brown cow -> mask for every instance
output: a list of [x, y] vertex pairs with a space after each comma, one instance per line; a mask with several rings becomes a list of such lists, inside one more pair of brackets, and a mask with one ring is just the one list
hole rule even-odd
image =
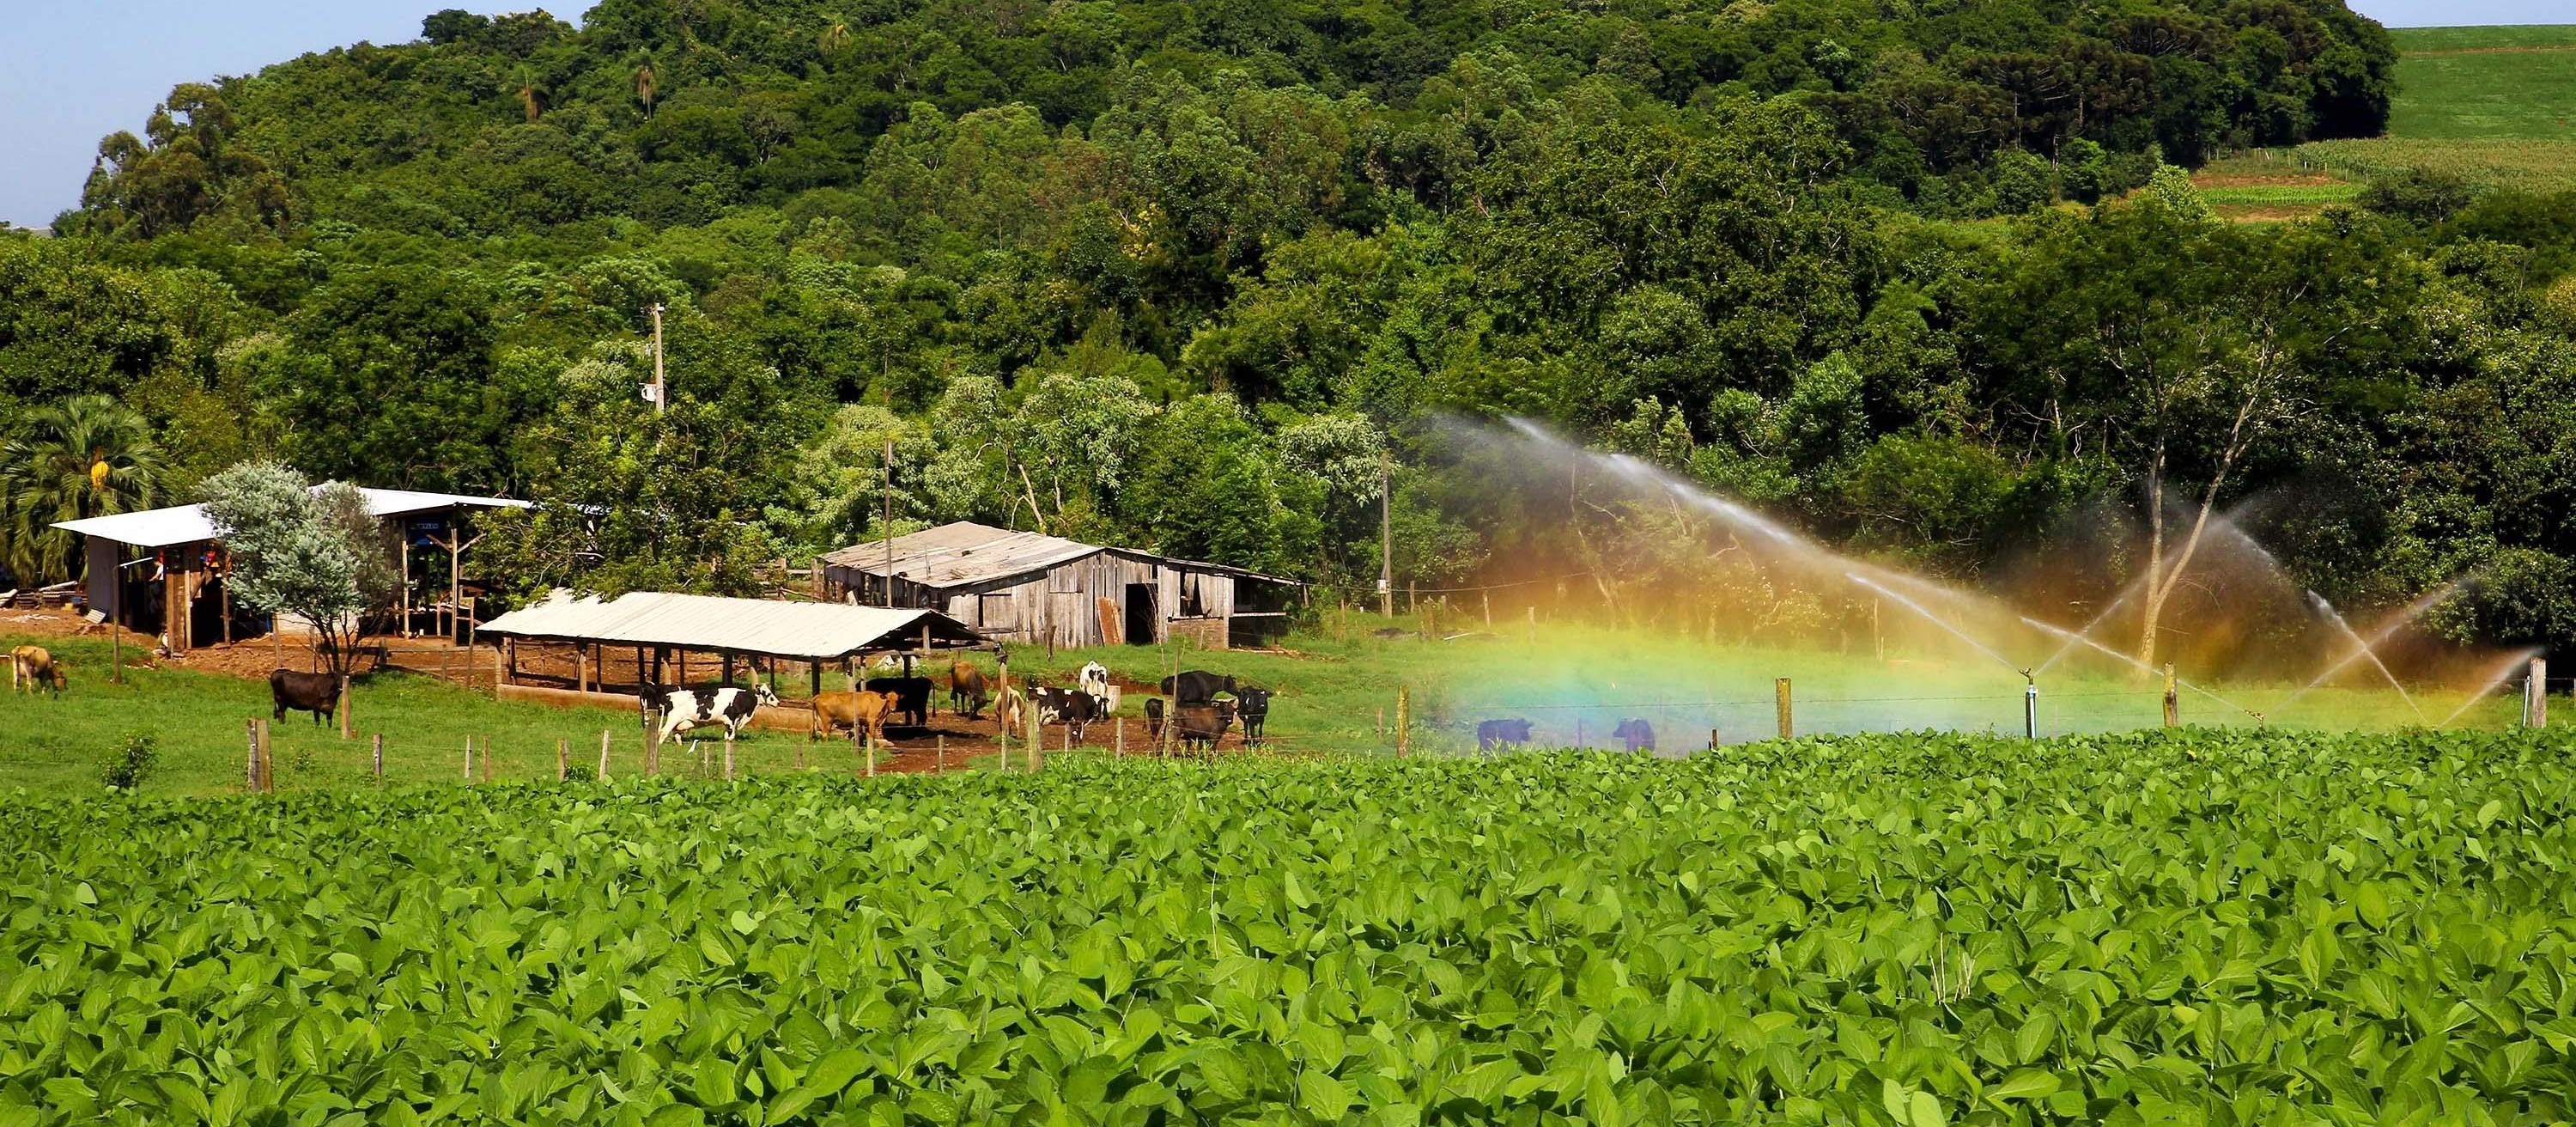
[[952, 710], [963, 715], [969, 720], [980, 719], [980, 711], [991, 699], [990, 683], [982, 670], [970, 662], [959, 661], [952, 664], [951, 675]]
[[863, 725], [870, 740], [881, 745], [884, 741], [883, 726], [891, 708], [890, 699], [884, 694], [868, 691], [828, 692], [816, 695], [810, 701], [813, 717], [809, 730], [809, 740], [831, 734], [835, 728], [848, 728], [855, 736]]
[[62, 664], [43, 647], [24, 644], [13, 649], [11, 653], [11, 666], [13, 695], [20, 690], [22, 682], [26, 684], [28, 692], [43, 692], [49, 685], [57, 699], [67, 686], [67, 677]]

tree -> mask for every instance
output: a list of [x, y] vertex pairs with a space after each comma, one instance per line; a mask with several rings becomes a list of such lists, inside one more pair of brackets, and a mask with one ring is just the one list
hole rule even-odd
[[350, 271], [308, 296], [289, 323], [293, 348], [276, 353], [254, 382], [283, 433], [281, 449], [287, 457], [319, 474], [376, 484], [412, 488], [504, 489], [511, 484], [502, 454], [526, 423], [543, 411], [542, 371], [499, 365], [490, 296], [478, 282], [443, 271], [407, 266]]
[[487, 514], [480, 557], [519, 599], [539, 597], [556, 588], [613, 594], [640, 589], [745, 596], [759, 593], [758, 567], [779, 554], [766, 520], [770, 508], [787, 500], [779, 479], [798, 445], [754, 424], [747, 416], [679, 390], [666, 413], [649, 410], [635, 395], [644, 375], [630, 351], [605, 348], [564, 375], [562, 402], [528, 435], [534, 507]]
[[316, 651], [332, 673], [345, 677], [365, 617], [394, 603], [399, 587], [381, 527], [369, 513], [363, 492], [339, 481], [315, 489], [301, 473], [280, 462], [257, 461], [240, 464], [210, 477], [202, 485], [205, 512], [233, 563], [229, 581], [235, 598], [271, 614], [294, 614], [310, 623], [320, 644]]
[[[2343, 337], [2375, 333], [2390, 307], [2375, 251], [2363, 240], [2297, 224], [2266, 232], [2212, 222], [2151, 197], [2136, 203], [2102, 207], [2084, 217], [2042, 217], [2019, 264], [1989, 295], [1988, 345], [2016, 373], [2002, 388], [2012, 410], [2044, 427], [2043, 440], [2079, 455], [2085, 442], [2107, 443], [2126, 460], [2142, 491], [2147, 533], [2145, 566], [2138, 578], [2139, 664], [2155, 664], [2164, 611], [2201, 549], [2217, 507], [2251, 459], [2283, 436], [2316, 403], [2320, 362], [2330, 362]], [[2188, 520], [2181, 530], [2169, 526], [2177, 513]]]
[[0, 455], [0, 511], [6, 511], [6, 551], [0, 561], [29, 581], [44, 582], [77, 574], [81, 564], [81, 539], [51, 524], [148, 508], [158, 501], [163, 466], [160, 451], [144, 418], [105, 395], [85, 395], [29, 412], [27, 435], [8, 444]]
[[81, 202], [93, 228], [103, 233], [126, 230], [147, 238], [185, 228], [202, 218], [228, 210], [253, 223], [282, 226], [290, 203], [285, 183], [264, 160], [234, 143], [235, 121], [230, 106], [213, 85], [184, 82], [151, 115], [142, 140], [123, 130], [103, 139]]

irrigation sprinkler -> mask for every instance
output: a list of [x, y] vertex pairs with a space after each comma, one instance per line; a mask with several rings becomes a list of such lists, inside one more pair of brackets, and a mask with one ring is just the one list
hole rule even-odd
[[2038, 739], [2039, 692], [2035, 683], [2035, 674], [2032, 669], [2020, 670], [2026, 681], [2024, 700], [2025, 726], [2025, 738]]

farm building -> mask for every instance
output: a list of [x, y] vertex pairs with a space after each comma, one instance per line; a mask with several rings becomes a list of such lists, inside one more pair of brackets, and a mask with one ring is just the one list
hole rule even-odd
[[699, 671], [732, 683], [738, 657], [775, 679], [782, 663], [805, 663], [812, 693], [822, 691], [826, 664], [848, 670], [855, 661], [883, 652], [928, 658], [934, 651], [989, 648], [990, 639], [936, 611], [634, 591], [609, 600], [560, 590], [533, 605], [504, 614], [481, 625], [481, 636], [502, 641], [496, 680], [506, 698], [520, 684], [519, 644], [570, 646], [574, 652], [574, 692], [606, 691], [620, 659], [633, 654], [621, 683], [634, 686], [690, 683], [690, 653], [716, 655], [713, 669], [702, 663]]
[[1053, 536], [959, 521], [885, 541], [849, 546], [823, 557], [823, 595], [847, 603], [936, 609], [992, 638], [1068, 647], [1116, 643], [1150, 646], [1177, 634], [1208, 648], [1257, 645], [1284, 632], [1297, 583], [1226, 565], [1176, 559], [1133, 549], [1089, 544]]
[[[263, 631], [270, 625], [233, 603], [224, 584], [231, 563], [203, 506], [188, 505], [83, 518], [54, 525], [85, 537], [86, 562], [85, 595], [90, 609], [134, 631], [160, 635], [174, 652]], [[362, 488], [369, 509], [385, 531], [385, 551], [404, 579], [398, 608], [407, 629], [417, 611], [437, 620], [433, 628], [460, 635], [472, 618], [461, 560], [473, 539], [465, 529], [474, 511], [528, 506], [528, 502], [503, 498]], [[168, 614], [170, 607], [187, 608], [182, 614]]]

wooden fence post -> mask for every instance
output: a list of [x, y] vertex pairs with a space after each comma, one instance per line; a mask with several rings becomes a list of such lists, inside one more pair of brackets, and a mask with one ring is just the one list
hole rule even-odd
[[260, 791], [260, 721], [256, 718], [248, 718], [246, 722], [246, 748], [245, 785], [247, 790], [254, 792]]
[[338, 709], [341, 733], [341, 738], [345, 740], [354, 738], [351, 714], [353, 703], [350, 690], [350, 679], [346, 674], [342, 674], [339, 679]]
[[1124, 753], [1124, 717], [1115, 719], [1115, 736], [1113, 758], [1123, 759]]
[[1721, 745], [1721, 735], [1720, 730], [1716, 728], [1710, 728], [1708, 748], [1711, 750], [1717, 750]]
[[1026, 716], [1028, 730], [1025, 749], [1028, 769], [1032, 774], [1042, 770], [1043, 743], [1043, 729], [1042, 720], [1035, 702], [1031, 701], [1029, 706], [1023, 709]]
[[[872, 735], [864, 735], [863, 739], [866, 776], [873, 778], [877, 773], [876, 746]], [[853, 725], [864, 731], [864, 725]]]
[[2534, 657], [2529, 662], [2525, 692], [2524, 725], [2531, 728], [2545, 728], [2547, 724], [2546, 658]]
[[559, 737], [558, 744], [558, 782], [568, 778], [568, 737]]
[[2163, 669], [2164, 681], [2162, 699], [2163, 725], [2169, 728], [2179, 726], [2180, 721], [2178, 684], [2174, 665], [2168, 662]]
[[1793, 737], [1794, 732], [1791, 678], [1786, 677], [1775, 678], [1775, 702], [1778, 737], [1785, 739]]
[[372, 736], [372, 772], [375, 779], [380, 781], [384, 778], [383, 761], [384, 737], [380, 733]]
[[469, 784], [474, 783], [474, 756], [475, 748], [474, 737], [470, 736], [465, 738], [463, 768], [463, 780]]
[[945, 772], [945, 752], [944, 733], [940, 733], [935, 736], [935, 769], [940, 772]]
[[600, 751], [597, 778], [601, 783], [609, 780], [610, 771], [611, 732], [607, 729], [603, 729], [600, 744]]
[[1408, 757], [1410, 745], [1410, 724], [1409, 687], [1399, 684], [1396, 703], [1396, 749], [1398, 757]]
[[1490, 590], [1480, 592], [1485, 627], [1490, 632], [1492, 625]]
[[723, 762], [723, 776], [726, 781], [733, 781], [735, 777], [735, 739], [733, 731], [729, 728], [724, 739]]

